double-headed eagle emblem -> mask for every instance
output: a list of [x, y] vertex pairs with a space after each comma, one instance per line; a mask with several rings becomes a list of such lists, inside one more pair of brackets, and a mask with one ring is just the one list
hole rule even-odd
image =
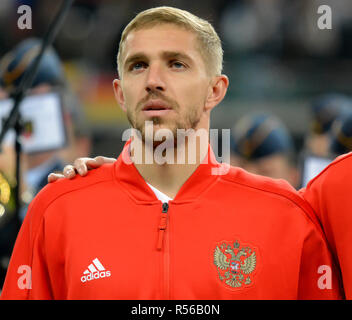
[[239, 288], [247, 286], [252, 283], [252, 276], [256, 268], [257, 260], [257, 256], [256, 251], [248, 246], [243, 246], [241, 249], [240, 243], [236, 240], [233, 244], [227, 243], [229, 242], [224, 242], [217, 246], [214, 251], [214, 263], [217, 268], [219, 279], [230, 287], [233, 288]]

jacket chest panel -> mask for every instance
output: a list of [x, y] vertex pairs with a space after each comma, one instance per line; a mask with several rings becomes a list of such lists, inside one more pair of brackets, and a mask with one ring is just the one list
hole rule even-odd
[[[278, 258], [286, 255], [293, 245], [281, 238], [281, 247], [277, 243], [276, 236], [268, 237], [270, 225], [261, 224], [261, 229], [252, 223], [254, 215], [251, 211], [238, 213], [235, 208], [221, 208], [209, 205], [175, 204], [171, 202], [166, 219], [166, 226], [162, 240], [162, 247], [157, 249], [163, 212], [162, 205], [124, 207], [124, 215], [116, 213], [116, 220], [106, 217], [98, 222], [82, 224], [69, 246], [67, 260], [69, 265], [67, 269], [69, 294], [73, 297], [85, 297], [101, 295], [101, 298], [132, 299], [197, 298], [212, 299], [232, 299], [258, 296], [272, 298], [283, 294], [290, 298], [294, 293], [289, 291], [295, 279], [297, 266]], [[255, 265], [248, 269], [242, 272], [245, 264]], [[271, 288], [269, 296], [264, 288]], [[216, 251], [218, 251], [218, 261], [215, 257]], [[223, 258], [223, 264], [219, 263]]]

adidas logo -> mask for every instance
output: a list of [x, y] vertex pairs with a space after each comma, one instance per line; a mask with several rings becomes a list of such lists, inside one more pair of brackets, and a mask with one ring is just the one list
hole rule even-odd
[[111, 276], [111, 272], [106, 270], [98, 259], [99, 258], [95, 258], [85, 271], [82, 273], [84, 274], [81, 278], [81, 282], [91, 281], [92, 280]]

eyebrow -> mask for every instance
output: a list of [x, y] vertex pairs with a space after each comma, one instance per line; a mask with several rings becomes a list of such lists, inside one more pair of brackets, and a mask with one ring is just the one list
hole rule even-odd
[[[190, 56], [184, 53], [176, 51], [166, 51], [162, 52], [162, 57], [165, 59], [178, 59], [185, 60], [189, 62], [192, 62], [193, 60]], [[135, 62], [142, 61], [147, 61], [149, 60], [147, 56], [143, 53], [135, 53], [126, 59], [124, 66], [125, 69], [131, 64]]]
[[134, 62], [136, 62], [142, 60], [148, 60], [146, 55], [142, 53], [137, 53], [127, 58], [124, 64], [124, 69], [126, 69], [128, 65], [129, 65]]
[[192, 61], [192, 58], [188, 55], [184, 53], [175, 51], [166, 51], [161, 55], [165, 58], [171, 59], [169, 58], [179, 59], [183, 60]]

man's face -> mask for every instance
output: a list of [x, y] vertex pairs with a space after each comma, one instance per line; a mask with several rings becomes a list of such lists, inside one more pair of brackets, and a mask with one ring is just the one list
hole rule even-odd
[[171, 130], [176, 138], [176, 129], [197, 129], [204, 126], [206, 100], [209, 93], [211, 79], [207, 73], [204, 61], [197, 48], [196, 36], [191, 32], [171, 24], [164, 24], [132, 32], [126, 38], [120, 70], [122, 70], [122, 79], [118, 82], [121, 90], [117, 90], [118, 86], [114, 83], [116, 95], [132, 126], [140, 131], [144, 138], [145, 128], [145, 121], [153, 121], [154, 131], [162, 128]]

